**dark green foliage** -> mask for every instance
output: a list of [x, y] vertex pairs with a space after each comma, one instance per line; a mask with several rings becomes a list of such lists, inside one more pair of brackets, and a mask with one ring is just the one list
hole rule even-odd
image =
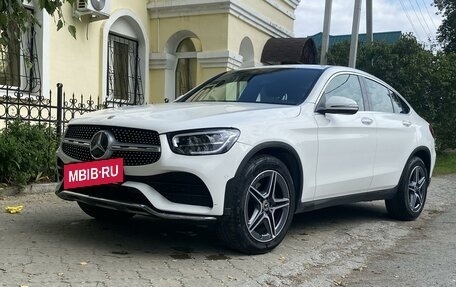
[[[393, 86], [398, 92], [402, 94], [413, 107], [415, 111], [432, 124], [437, 134], [438, 149], [456, 148], [456, 133], [454, 129], [456, 123], [456, 54], [452, 53], [434, 52], [427, 50], [410, 34], [406, 34], [395, 44], [376, 43], [360, 45], [358, 52], [357, 68], [372, 74]], [[349, 48], [349, 43], [342, 43], [333, 46], [329, 51], [328, 60], [329, 64], [346, 66], [348, 62]]]
[[[40, 25], [34, 14], [28, 11], [21, 2], [29, 3], [33, 0], [26, 0], [22, 1], [16, 0], [0, 0], [0, 46], [7, 46], [10, 39], [16, 39], [20, 40], [22, 34], [29, 30], [34, 25]], [[57, 30], [60, 30], [65, 24], [65, 20], [63, 15], [62, 6], [66, 2], [73, 6], [75, 0], [39, 0], [34, 2], [39, 8], [44, 10], [49, 14], [53, 16], [56, 22]], [[73, 37], [76, 37], [76, 28], [72, 25], [68, 25], [68, 30]]]
[[45, 178], [52, 179], [55, 173], [55, 152], [58, 146], [58, 142], [53, 129], [44, 125], [32, 125], [18, 121], [14, 121], [9, 123], [7, 128], [3, 129], [0, 134], [0, 183], [17, 184], [22, 185]]
[[438, 41], [442, 44], [444, 51], [449, 52], [456, 52], [456, 0], [434, 0], [434, 4], [443, 16], [444, 18], [441, 25], [438, 29]]

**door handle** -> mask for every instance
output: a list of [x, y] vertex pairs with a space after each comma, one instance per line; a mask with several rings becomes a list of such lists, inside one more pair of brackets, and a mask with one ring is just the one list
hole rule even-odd
[[373, 121], [371, 118], [363, 117], [361, 120], [362, 123], [366, 125], [370, 125], [374, 122]]
[[404, 120], [402, 123], [405, 127], [410, 127], [411, 126], [411, 122], [409, 121]]

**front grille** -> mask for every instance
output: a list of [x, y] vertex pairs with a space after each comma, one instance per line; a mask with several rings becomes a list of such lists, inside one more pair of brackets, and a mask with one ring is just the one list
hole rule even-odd
[[[145, 130], [132, 128], [92, 125], [69, 125], [64, 138], [71, 139], [90, 141], [94, 134], [101, 130], [110, 131], [114, 136], [116, 141], [126, 145], [133, 144], [160, 146], [160, 141], [158, 132], [150, 130]], [[145, 151], [115, 150], [110, 158], [124, 158], [124, 166], [136, 166], [152, 164], [158, 161], [161, 155], [160, 152]], [[67, 156], [83, 162], [94, 160], [90, 153], [90, 148], [87, 146], [78, 145], [64, 142], [62, 145], [62, 150]]]
[[115, 151], [112, 156], [112, 158], [123, 158], [124, 160], [124, 165], [129, 166], [134, 166], [145, 165], [153, 163], [159, 160], [160, 156], [160, 152], [149, 152], [129, 151]]
[[106, 130], [110, 131], [118, 142], [125, 143], [136, 144], [155, 145], [160, 146], [160, 141], [158, 132], [150, 130], [145, 130], [132, 128], [120, 127], [107, 126], [89, 125], [70, 125], [66, 131], [65, 138], [82, 139], [87, 140], [91, 140], [95, 133], [101, 130]]
[[94, 160], [91, 155], [90, 153], [90, 149], [91, 148], [87, 147], [78, 146], [66, 143], [62, 143], [62, 150], [64, 153], [72, 158], [85, 162], [88, 161], [92, 161]]

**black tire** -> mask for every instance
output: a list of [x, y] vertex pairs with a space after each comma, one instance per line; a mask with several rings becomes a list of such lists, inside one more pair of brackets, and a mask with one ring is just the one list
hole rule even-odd
[[[267, 155], [258, 155], [251, 159], [247, 164], [245, 168], [235, 180], [233, 187], [225, 192], [232, 192], [232, 199], [229, 207], [232, 211], [227, 215], [223, 216], [218, 225], [218, 234], [221, 240], [229, 247], [246, 254], [260, 254], [268, 252], [280, 244], [289, 229], [295, 210], [295, 191], [293, 181], [289, 171], [284, 163], [275, 157]], [[273, 190], [270, 186], [274, 186], [274, 192]]]
[[124, 221], [129, 219], [135, 215], [135, 214], [104, 208], [87, 204], [86, 204], [82, 202], [78, 202], [79, 207], [88, 215], [96, 219], [106, 221], [113, 221], [111, 222], [120, 221]]
[[393, 218], [405, 221], [415, 220], [421, 213], [424, 207], [427, 195], [427, 190], [429, 183], [429, 178], [427, 169], [423, 161], [418, 157], [413, 157], [407, 162], [399, 183], [396, 195], [391, 199], [385, 200], [385, 204], [389, 215]]

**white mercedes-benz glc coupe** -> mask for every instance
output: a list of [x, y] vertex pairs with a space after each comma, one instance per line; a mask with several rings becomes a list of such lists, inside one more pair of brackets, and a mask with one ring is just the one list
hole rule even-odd
[[299, 65], [286, 65], [244, 69], [223, 73], [198, 86], [172, 103], [110, 109], [92, 113], [70, 121], [57, 153], [58, 170], [61, 182], [56, 193], [62, 199], [76, 201], [85, 213], [99, 219], [126, 219], [138, 213], [168, 219], [218, 220], [217, 228], [221, 239], [230, 247], [245, 253], [254, 254], [267, 252], [277, 246], [287, 233], [294, 214], [330, 206], [360, 201], [385, 200], [388, 213], [393, 217], [402, 220], [414, 220], [423, 210], [436, 157], [432, 129], [392, 87], [371, 75], [358, 70], [342, 67]]

